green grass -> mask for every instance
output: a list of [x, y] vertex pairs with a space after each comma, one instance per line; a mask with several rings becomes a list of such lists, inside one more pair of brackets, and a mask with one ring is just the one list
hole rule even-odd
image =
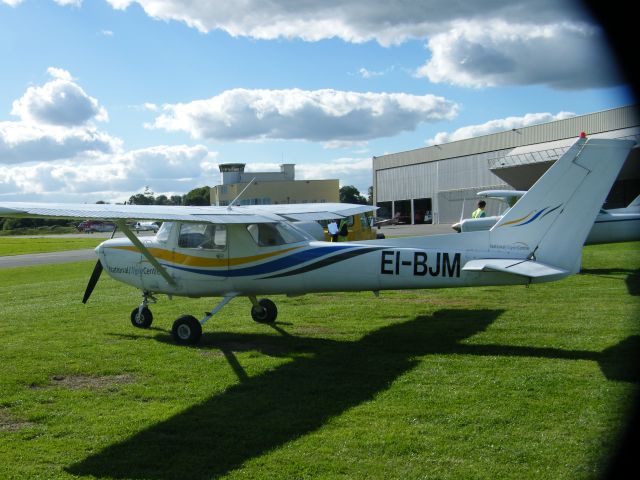
[[129, 312], [140, 301], [138, 292], [103, 276], [87, 306], [79, 303], [93, 262], [0, 270], [0, 478], [83, 478], [206, 479], [211, 478], [524, 479], [593, 479], [604, 472], [640, 380], [635, 369], [639, 347], [640, 243], [585, 247], [584, 273], [556, 283], [532, 286], [384, 292], [377, 298], [370, 294], [321, 294], [292, 298], [273, 296], [281, 312], [273, 328], [250, 321], [248, 300], [235, 299], [206, 325], [202, 343], [193, 349], [172, 345], [169, 332], [173, 320], [184, 312], [199, 316], [214, 305], [214, 300], [162, 299], [152, 308], [156, 319], [150, 330], [138, 330], [129, 325]]
[[93, 248], [106, 239], [104, 238], [81, 238], [63, 237], [55, 238], [51, 237], [43, 238], [32, 238], [0, 237], [0, 256], [40, 253]]

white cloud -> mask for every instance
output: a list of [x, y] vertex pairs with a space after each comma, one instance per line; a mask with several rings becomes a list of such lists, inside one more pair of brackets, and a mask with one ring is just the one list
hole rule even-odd
[[91, 128], [71, 128], [22, 122], [0, 122], [0, 163], [19, 163], [37, 161], [46, 161], [98, 154], [115, 152], [120, 150], [122, 144], [121, 140]]
[[558, 114], [544, 113], [529, 113], [521, 117], [510, 117], [492, 120], [482, 124], [466, 126], [458, 129], [451, 133], [445, 132], [440, 132], [434, 137], [425, 141], [429, 145], [438, 145], [451, 142], [504, 131], [565, 119], [576, 116], [571, 112], [559, 112]]
[[458, 105], [444, 98], [431, 95], [418, 96], [400, 93], [363, 93], [329, 90], [304, 91], [299, 89], [281, 90], [257, 90], [233, 89], [211, 98], [183, 104], [163, 105], [164, 113], [158, 116], [150, 127], [170, 131], [185, 131], [196, 139], [231, 140], [293, 139], [326, 142], [344, 141], [355, 142], [393, 135], [403, 131], [413, 131], [420, 123], [452, 119], [457, 115]]
[[83, 4], [83, 0], [54, 0], [55, 3], [61, 6], [70, 6], [79, 7]]
[[24, 122], [72, 127], [89, 124], [92, 120], [102, 121], [108, 120], [107, 110], [100, 106], [96, 99], [87, 95], [81, 87], [73, 81], [70, 73], [62, 69], [50, 67], [47, 72], [55, 78], [40, 87], [29, 87], [21, 98], [13, 102], [12, 114], [19, 116]]
[[68, 71], [51, 66], [47, 71], [54, 79], [41, 86], [30, 87], [22, 97], [13, 103], [13, 113], [20, 116], [21, 120], [0, 122], [0, 194], [4, 200], [49, 200], [53, 196], [59, 201], [92, 202], [99, 200], [122, 201], [143, 190], [147, 185], [158, 194], [183, 194], [194, 188], [219, 180], [216, 161], [217, 153], [209, 151], [205, 146], [163, 145], [124, 152], [122, 141], [96, 129], [91, 121], [103, 119], [106, 113], [97, 100], [90, 97], [76, 84]]
[[427, 42], [433, 57], [416, 73], [435, 83], [443, 82], [466, 87], [490, 87], [502, 85], [546, 84], [556, 89], [569, 89], [610, 86], [620, 82], [613, 64], [604, 48], [600, 30], [592, 26], [562, 23], [539, 25], [526, 23], [510, 24], [500, 20], [485, 22], [461, 22], [449, 31], [435, 35]]
[[95, 156], [101, 154], [119, 152], [122, 146], [121, 140], [99, 131], [92, 124], [92, 120], [103, 120], [107, 118], [106, 110], [98, 104], [97, 100], [89, 96], [74, 82], [70, 73], [62, 68], [50, 67], [47, 72], [55, 79], [41, 86], [29, 87], [21, 98], [13, 102], [12, 113], [20, 117], [20, 121], [10, 121], [0, 122], [0, 163], [15, 164], [26, 162], [50, 161]]
[[24, 0], [0, 0], [0, 3], [3, 3], [9, 6], [14, 7], [20, 4]]
[[207, 184], [212, 185], [219, 176], [211, 168], [217, 154], [200, 145], [194, 146], [179, 145], [175, 146], [158, 146], [113, 154], [85, 158], [81, 161], [36, 162], [29, 164], [10, 166], [0, 166], [0, 193], [3, 199], [14, 199], [52, 196], [69, 201], [123, 201], [148, 186], [157, 194], [183, 194], [192, 189]]
[[340, 186], [351, 185], [356, 186], [362, 195], [366, 195], [368, 187], [372, 184], [372, 161], [371, 157], [361, 158], [344, 157], [317, 164], [302, 164], [295, 167], [300, 173], [300, 179], [323, 179], [334, 178], [340, 180]]
[[381, 71], [375, 71], [369, 70], [363, 67], [359, 69], [358, 73], [362, 78], [367, 79], [383, 76], [393, 70], [393, 66]]
[[[431, 53], [429, 62], [417, 72], [433, 81], [471, 87], [504, 85], [547, 84], [554, 88], [589, 88], [615, 85], [623, 83], [605, 49], [606, 42], [602, 31], [594, 25], [581, 2], [574, 0], [553, 0], [519, 1], [487, 0], [479, 2], [453, 2], [449, 0], [408, 0], [401, 3], [384, 0], [333, 0], [300, 2], [293, 0], [245, 0], [241, 2], [211, 2], [207, 0], [107, 0], [114, 8], [123, 9], [134, 3], [138, 3], [151, 18], [179, 21], [202, 32], [221, 30], [232, 36], [243, 36], [265, 40], [298, 38], [309, 41], [337, 38], [354, 43], [375, 41], [384, 46], [397, 45], [411, 39], [426, 40]], [[365, 79], [381, 73], [362, 68], [359, 73]]]
[[491, 0], [480, 2], [452, 2], [448, 0], [406, 0], [400, 6], [395, 2], [384, 0], [354, 0], [347, 2], [340, 0], [313, 1], [277, 0], [266, 2], [259, 0], [245, 0], [241, 2], [213, 2], [206, 0], [194, 0], [187, 2], [178, 0], [107, 0], [114, 8], [124, 9], [133, 3], [138, 3], [150, 17], [161, 20], [173, 20], [182, 22], [203, 32], [222, 30], [233, 36], [246, 36], [258, 39], [299, 38], [309, 41], [315, 41], [331, 38], [340, 38], [346, 41], [358, 43], [374, 40], [383, 45], [399, 44], [410, 38], [425, 38], [435, 32], [448, 30], [450, 22], [465, 19], [505, 18], [509, 22], [530, 21], [549, 21], [560, 16], [569, 19], [585, 19], [585, 14], [576, 7], [575, 2], [554, 0], [539, 0], [535, 2], [507, 2], [499, 0]]

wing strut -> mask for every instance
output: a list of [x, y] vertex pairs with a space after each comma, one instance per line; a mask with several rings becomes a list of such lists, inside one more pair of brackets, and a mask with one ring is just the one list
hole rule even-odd
[[156, 269], [170, 285], [175, 286], [176, 284], [175, 280], [171, 277], [167, 271], [140, 241], [138, 237], [129, 229], [124, 219], [120, 219], [115, 222], [120, 229], [135, 246], [139, 249], [142, 254]]

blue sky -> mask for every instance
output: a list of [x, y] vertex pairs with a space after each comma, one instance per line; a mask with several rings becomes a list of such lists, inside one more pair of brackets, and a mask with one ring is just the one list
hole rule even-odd
[[220, 183], [218, 163], [243, 162], [253, 171], [277, 170], [280, 163], [295, 163], [297, 178], [339, 178], [341, 185], [354, 185], [364, 192], [372, 182], [371, 157], [631, 104], [631, 94], [616, 71], [599, 27], [576, 3], [555, 0], [453, 2], [442, 0], [407, 0], [401, 3], [377, 0], [257, 1], [235, 2], [159, 0], [0, 0], [0, 200], [90, 201], [122, 201], [148, 187], [157, 194], [182, 194], [193, 188]]

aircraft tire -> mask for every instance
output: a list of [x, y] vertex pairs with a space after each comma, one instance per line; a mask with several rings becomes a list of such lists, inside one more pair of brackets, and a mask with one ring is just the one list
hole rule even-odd
[[177, 344], [188, 345], [193, 345], [198, 343], [202, 335], [202, 327], [199, 321], [194, 317], [190, 315], [183, 315], [177, 319], [173, 324], [172, 333], [174, 340]]
[[274, 302], [270, 300], [265, 298], [258, 301], [259, 305], [262, 307], [261, 309], [254, 306], [251, 309], [251, 315], [254, 321], [261, 323], [274, 323], [277, 317], [277, 308]]
[[139, 309], [137, 306], [131, 313], [131, 322], [134, 327], [141, 328], [145, 329], [150, 327], [153, 320], [153, 316], [151, 310], [145, 306], [139, 313]]

